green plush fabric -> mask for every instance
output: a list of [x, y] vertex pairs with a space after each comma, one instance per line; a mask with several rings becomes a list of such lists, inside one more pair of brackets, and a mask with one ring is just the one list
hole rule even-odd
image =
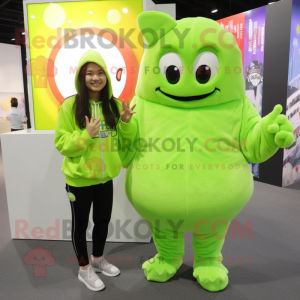
[[[203, 18], [187, 18], [176, 22], [166, 14], [157, 12], [143, 12], [138, 17], [138, 24], [141, 31], [152, 26], [158, 38], [144, 37], [150, 46], [145, 49], [140, 68], [135, 97], [133, 101], [136, 107], [133, 120], [138, 128], [135, 143], [124, 148], [120, 156], [127, 169], [125, 179], [125, 189], [128, 199], [142, 217], [149, 223], [158, 253], [152, 261], [144, 262], [143, 267], [147, 279], [162, 282], [172, 277], [181, 265], [184, 246], [184, 232], [193, 232], [193, 248], [196, 256], [204, 258], [202, 263], [195, 261], [194, 268], [194, 276], [202, 287], [210, 291], [218, 291], [224, 289], [228, 283], [227, 269], [221, 264], [222, 258], [221, 251], [224, 241], [224, 236], [231, 221], [238, 214], [251, 198], [253, 191], [253, 177], [247, 162], [259, 163], [267, 160], [281, 147], [289, 147], [293, 142], [292, 125], [284, 115], [280, 115], [282, 108], [278, 105], [268, 116], [261, 118], [245, 94], [245, 88], [241, 53], [237, 45], [228, 46], [236, 40], [231, 33], [225, 32], [217, 22]], [[200, 83], [196, 76], [197, 60], [201, 56], [200, 65], [209, 65], [212, 60], [202, 58], [217, 57], [217, 65], [211, 66], [218, 70], [207, 83]], [[170, 82], [160, 65], [164, 56], [175, 53], [168, 61], [169, 65], [184, 67], [178, 83]], [[180, 43], [178, 37], [188, 28], [185, 39]], [[205, 38], [200, 36], [207, 31]]]

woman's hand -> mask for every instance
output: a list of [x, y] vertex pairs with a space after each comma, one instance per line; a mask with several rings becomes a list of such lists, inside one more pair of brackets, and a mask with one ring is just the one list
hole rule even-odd
[[126, 104], [123, 99], [122, 102], [123, 109], [121, 113], [121, 117], [123, 122], [128, 123], [130, 120], [132, 116], [132, 114], [137, 113], [132, 111], [134, 110], [134, 109], [136, 105], [134, 105], [131, 109], [129, 106], [129, 97], [127, 100], [127, 104]]
[[86, 122], [86, 129], [91, 138], [95, 137], [99, 132], [100, 128], [100, 118], [101, 120], [100, 116], [96, 122], [93, 122], [94, 117], [91, 117], [91, 121], [89, 123], [89, 120], [87, 116], [85, 116]]

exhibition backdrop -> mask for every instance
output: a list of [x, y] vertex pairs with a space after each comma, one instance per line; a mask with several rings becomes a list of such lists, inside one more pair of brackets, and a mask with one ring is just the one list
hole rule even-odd
[[[143, 52], [143, 47], [140, 42], [140, 36], [136, 21], [138, 14], [143, 11], [143, 0], [129, 0], [125, 1], [88, 1], [27, 4], [27, 14], [30, 50], [30, 61], [27, 71], [31, 78], [33, 106], [36, 130], [54, 130], [59, 108], [65, 98], [76, 93], [74, 85], [74, 79], [77, 63], [82, 53], [91, 48], [100, 52], [107, 64], [112, 80], [114, 95], [120, 99], [133, 98], [137, 79], [139, 66]], [[280, 103], [287, 115], [294, 125], [295, 142], [288, 150], [279, 149], [278, 153], [262, 165], [254, 164], [249, 165], [256, 180], [280, 186], [286, 186], [300, 180], [300, 148], [299, 144], [300, 134], [300, 116], [299, 112], [300, 98], [300, 46], [299, 42], [300, 26], [297, 22], [300, 18], [300, 0], [286, 0], [222, 19], [218, 21], [224, 28], [234, 34], [242, 55], [246, 94], [258, 112], [262, 117], [269, 113], [276, 104]], [[286, 92], [281, 83], [287, 87], [287, 102], [282, 99], [281, 91]], [[285, 62], [285, 49], [289, 49], [289, 66]], [[127, 33], [130, 37], [130, 43], [124, 42]], [[291, 33], [282, 28], [287, 26], [291, 28]], [[290, 38], [290, 45], [285, 41], [285, 37]], [[277, 23], [280, 19], [282, 24], [277, 29]], [[285, 65], [288, 69], [288, 81], [286, 85], [287, 71]], [[265, 47], [267, 54], [264, 58]], [[137, 47], [132, 47], [131, 42]], [[264, 72], [264, 66], [268, 64]], [[131, 72], [126, 70], [135, 70]]]
[[282, 184], [284, 187], [300, 181], [300, 108], [300, 37], [300, 0], [293, 0], [292, 8], [289, 53], [289, 59], [288, 80], [287, 93], [286, 114], [288, 118], [293, 124], [294, 129], [295, 141], [291, 147], [284, 149], [283, 174], [283, 179]]
[[136, 20], [139, 13], [143, 12], [143, 0], [129, 0], [125, 1], [92, 1], [66, 2], [27, 4], [28, 34], [30, 49], [30, 62], [27, 66], [27, 75], [31, 75], [35, 130], [54, 130], [59, 108], [66, 97], [76, 94], [74, 81], [77, 63], [84, 52], [90, 49], [95, 49], [101, 54], [105, 61], [112, 81], [114, 96], [121, 99], [133, 98], [137, 80], [139, 64], [143, 53], [143, 40], [140, 35]]
[[[236, 37], [237, 43], [242, 53], [244, 75], [245, 79], [245, 87], [247, 96], [260, 115], [262, 115], [263, 76], [264, 52], [265, 26], [266, 7], [264, 6], [259, 8], [222, 19], [217, 21], [221, 26], [230, 32]], [[250, 168], [255, 177], [259, 177], [259, 164], [255, 164], [249, 163]]]

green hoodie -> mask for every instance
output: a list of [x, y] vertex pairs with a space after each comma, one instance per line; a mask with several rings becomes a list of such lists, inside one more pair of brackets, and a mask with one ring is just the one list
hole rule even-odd
[[[89, 186], [107, 182], [118, 175], [121, 169], [121, 160], [119, 155], [119, 151], [133, 141], [137, 132], [137, 125], [131, 119], [128, 123], [122, 122], [121, 116], [117, 122], [116, 130], [111, 129], [108, 125], [106, 126], [102, 110], [102, 102], [96, 102], [90, 99], [89, 100], [91, 115], [96, 121], [100, 114], [101, 122], [98, 136], [91, 138], [88, 133], [85, 127], [81, 130], [76, 123], [74, 111], [72, 111], [73, 104], [75, 100], [75, 95], [66, 99], [61, 106], [58, 115], [55, 132], [55, 138], [54, 142], [55, 146], [60, 153], [65, 156], [63, 162], [61, 171], [65, 174], [65, 180], [68, 185], [78, 187]], [[109, 97], [112, 96], [111, 80], [107, 70], [106, 64], [100, 54], [94, 50], [88, 50], [81, 58], [78, 64], [75, 79], [75, 86], [78, 94], [80, 94], [78, 75], [82, 66], [87, 62], [93, 62], [102, 67], [106, 74], [109, 87]], [[117, 103], [120, 113], [122, 112], [122, 101], [115, 99]]]

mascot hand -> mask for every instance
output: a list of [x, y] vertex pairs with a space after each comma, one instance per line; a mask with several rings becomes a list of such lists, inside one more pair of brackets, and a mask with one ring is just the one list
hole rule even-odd
[[267, 131], [272, 134], [274, 134], [274, 140], [278, 147], [283, 148], [290, 147], [293, 143], [295, 139], [293, 132], [293, 126], [291, 122], [287, 119], [286, 115], [280, 114], [282, 111], [282, 106], [280, 105], [276, 105], [271, 113], [264, 118], [267, 122], [268, 128], [267, 126]]

